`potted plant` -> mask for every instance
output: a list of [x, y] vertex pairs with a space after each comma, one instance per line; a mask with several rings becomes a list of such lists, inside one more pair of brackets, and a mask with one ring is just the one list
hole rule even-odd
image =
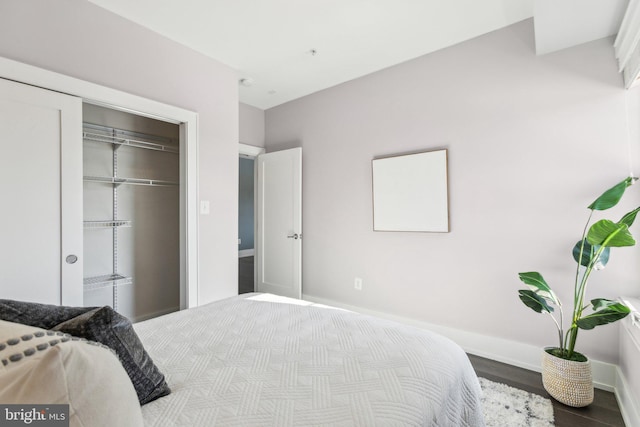
[[[620, 302], [602, 298], [593, 299], [587, 302], [585, 296], [589, 279], [593, 271], [603, 269], [608, 262], [611, 247], [635, 246], [635, 241], [629, 230], [640, 210], [640, 206], [626, 214], [617, 222], [606, 219], [599, 220], [589, 227], [594, 211], [603, 211], [615, 206], [619, 201], [627, 188], [639, 178], [629, 177], [606, 191], [587, 208], [591, 210], [582, 237], [573, 248], [573, 257], [577, 263], [574, 286], [573, 310], [570, 324], [565, 328], [563, 322], [563, 305], [539, 272], [519, 273], [520, 280], [530, 288], [518, 291], [520, 298], [525, 305], [539, 313], [549, 314], [557, 327], [558, 337], [558, 346], [545, 348], [543, 354], [542, 378], [545, 389], [557, 400], [570, 406], [580, 407], [589, 405], [593, 400], [593, 386], [590, 363], [587, 357], [575, 350], [579, 329], [587, 330], [617, 321], [628, 315], [630, 310], [627, 306]], [[554, 314], [554, 307], [558, 309], [560, 315]]]

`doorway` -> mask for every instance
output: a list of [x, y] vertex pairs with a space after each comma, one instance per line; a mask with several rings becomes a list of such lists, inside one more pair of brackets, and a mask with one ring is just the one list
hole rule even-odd
[[254, 225], [255, 221], [255, 159], [249, 156], [241, 155], [239, 159], [239, 179], [238, 232], [238, 294], [254, 292], [255, 288], [254, 258], [255, 252], [255, 229]]
[[255, 292], [256, 275], [255, 266], [255, 243], [256, 221], [255, 213], [256, 199], [255, 191], [257, 182], [255, 161], [258, 155], [265, 152], [263, 148], [239, 143], [239, 158], [238, 231], [238, 294]]
[[240, 144], [239, 155], [253, 159], [254, 217], [254, 240], [253, 263], [248, 260], [242, 260], [239, 264], [239, 277], [244, 264], [249, 264], [253, 271], [253, 290], [294, 298], [301, 299], [302, 281], [302, 202], [302, 148], [294, 148], [265, 154], [262, 148]]

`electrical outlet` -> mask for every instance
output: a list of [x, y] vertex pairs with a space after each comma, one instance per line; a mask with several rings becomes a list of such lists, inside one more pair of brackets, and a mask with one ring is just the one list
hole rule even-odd
[[354, 281], [354, 288], [359, 291], [362, 290], [362, 278], [356, 277]]

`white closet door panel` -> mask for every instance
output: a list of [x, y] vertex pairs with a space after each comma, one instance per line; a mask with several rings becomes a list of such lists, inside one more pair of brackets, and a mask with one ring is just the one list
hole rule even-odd
[[[0, 297], [53, 304], [82, 305], [82, 150], [81, 129], [82, 115], [80, 99], [66, 95], [0, 79], [0, 134], [2, 138], [2, 155], [0, 159], [0, 191], [3, 201], [3, 208], [0, 212]], [[77, 262], [70, 264], [64, 261], [68, 255], [77, 255]]]

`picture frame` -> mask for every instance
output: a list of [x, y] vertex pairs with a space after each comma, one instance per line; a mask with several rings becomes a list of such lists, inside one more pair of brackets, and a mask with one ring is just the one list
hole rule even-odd
[[433, 232], [445, 233], [449, 231], [448, 192], [448, 149], [435, 150], [372, 159], [373, 226], [374, 231]]

